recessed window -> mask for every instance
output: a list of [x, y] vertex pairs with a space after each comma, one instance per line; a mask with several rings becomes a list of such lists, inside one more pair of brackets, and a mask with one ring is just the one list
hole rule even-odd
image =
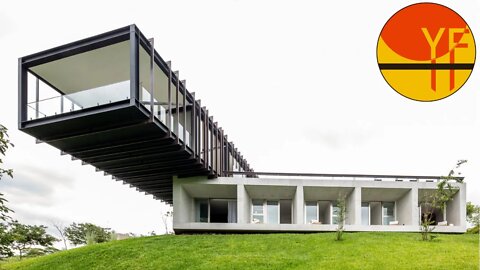
[[262, 200], [253, 200], [252, 203], [252, 223], [264, 223], [264, 201]]
[[318, 222], [318, 206], [316, 201], [307, 201], [305, 204], [306, 219], [306, 223], [314, 223]]
[[361, 221], [362, 225], [366, 225], [366, 226], [370, 225], [370, 204], [367, 202], [362, 202], [361, 207]]
[[338, 224], [339, 212], [340, 210], [338, 206], [337, 202], [333, 202], [332, 205], [332, 224]]
[[394, 221], [395, 219], [395, 202], [383, 202], [382, 205], [382, 209], [383, 225], [389, 225], [391, 221]]
[[279, 210], [280, 212], [279, 206], [279, 202], [277, 201], [267, 201], [267, 223], [270, 224], [279, 224], [280, 220], [279, 219]]
[[196, 215], [195, 222], [197, 222], [208, 223], [210, 221], [208, 220], [209, 214], [209, 207], [208, 200], [206, 199], [196, 199], [195, 202], [195, 209]]
[[195, 199], [195, 222], [210, 223], [237, 223], [237, 204], [236, 200], [218, 199]]

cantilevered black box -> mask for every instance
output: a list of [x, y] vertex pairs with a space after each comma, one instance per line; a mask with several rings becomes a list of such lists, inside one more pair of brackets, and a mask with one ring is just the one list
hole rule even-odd
[[249, 166], [208, 112], [186, 88], [185, 81], [179, 81], [178, 72], [172, 72], [170, 63], [164, 61], [154, 49], [153, 40], [148, 40], [134, 24], [116, 30], [20, 58], [19, 63], [19, 129], [77, 159], [81, 159], [84, 164], [90, 164], [106, 174], [130, 184], [167, 202], [172, 202], [172, 177], [201, 176], [218, 177], [229, 171], [252, 171]]

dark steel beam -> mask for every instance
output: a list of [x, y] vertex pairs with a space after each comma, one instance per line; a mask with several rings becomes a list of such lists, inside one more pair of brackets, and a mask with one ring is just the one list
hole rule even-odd
[[172, 78], [171, 61], [169, 61], [167, 62], [168, 72], [168, 107], [167, 120], [168, 132], [168, 136], [171, 137], [172, 123], [172, 117], [171, 98], [172, 100], [171, 93]]
[[209, 113], [207, 109], [205, 112], [205, 138], [205, 145], [204, 158], [207, 170], [208, 168], [209, 170], [209, 119], [208, 115]]
[[[172, 183], [172, 177], [170, 176], [162, 176], [165, 178], [159, 177], [149, 177], [133, 179], [124, 179], [126, 180], [120, 179], [123, 181], [128, 184], [136, 185], [137, 184], [144, 183], [142, 184], [149, 183]], [[121, 178], [116, 178], [119, 179]]]
[[139, 94], [139, 44], [138, 37], [135, 30], [135, 26], [131, 24], [130, 29], [130, 105], [134, 105], [136, 100], [138, 100]]
[[197, 141], [196, 121], [196, 111], [197, 103], [195, 99], [195, 94], [193, 91], [191, 94], [193, 98], [193, 102], [191, 118], [191, 139], [192, 143], [191, 148], [193, 151], [193, 157], [197, 158], [196, 157], [197, 153], [197, 147], [196, 149]]
[[28, 109], [27, 111], [28, 95], [28, 77], [27, 70], [23, 65], [23, 59], [19, 57], [18, 62], [18, 127], [19, 129], [23, 128], [23, 122], [27, 120], [27, 115]]
[[126, 156], [139, 156], [153, 153], [157, 153], [161, 151], [169, 152], [173, 151], [177, 151], [181, 149], [178, 145], [172, 145], [156, 146], [152, 145], [152, 147], [147, 148], [123, 151], [118, 151], [114, 153], [100, 154], [95, 155], [81, 156], [75, 155], [75, 157], [79, 158], [89, 163], [94, 163], [98, 161], [108, 160], [116, 158], [120, 158]]
[[209, 129], [210, 127], [210, 123], [212, 127], [210, 133], [210, 149], [209, 147], [210, 153], [210, 173], [213, 173], [214, 167], [214, 152], [213, 154], [214, 146], [213, 142], [214, 134], [214, 128], [213, 121], [213, 117], [212, 115], [209, 119]]
[[147, 170], [135, 172], [118, 174], [115, 174], [115, 177], [117, 177], [123, 180], [141, 179], [153, 177], [154, 178], [159, 176], [160, 175], [161, 175], [163, 179], [164, 176], [170, 176], [182, 174], [193, 173], [199, 174], [197, 173], [202, 172], [203, 169], [198, 167], [197, 168], [193, 167], [183, 167], [185, 168], [174, 169], [176, 168], [163, 169], [165, 170], [159, 169]]
[[118, 151], [122, 148], [133, 148], [137, 149], [152, 145], [156, 145], [156, 143], [169, 142], [174, 142], [166, 137], [161, 138], [154, 138], [137, 141], [122, 142], [118, 143], [116, 142], [112, 146], [111, 142], [109, 146], [101, 146], [103, 147], [98, 146], [90, 147], [87, 149], [83, 148], [83, 149], [72, 150], [68, 152], [64, 152], [64, 154], [68, 154], [81, 156], [85, 154], [91, 154], [97, 152], [109, 151], [113, 152]]
[[180, 160], [176, 160], [172, 161], [172, 160], [158, 162], [158, 161], [146, 163], [141, 163], [136, 165], [128, 166], [120, 166], [122, 165], [100, 168], [97, 169], [104, 171], [108, 171], [111, 174], [120, 173], [129, 170], [135, 170], [144, 168], [148, 168], [152, 166], [159, 168], [164, 168], [173, 167], [181, 165], [192, 164], [198, 164], [196, 160], [188, 159], [178, 159]]
[[154, 38], [149, 39], [149, 40], [151, 48], [150, 55], [150, 91], [151, 89], [150, 98], [150, 121], [152, 121], [153, 123], [154, 117], [154, 59], [155, 55], [154, 42]]
[[104, 128], [106, 127], [100, 127], [96, 129], [91, 129], [87, 131], [81, 133], [69, 134], [57, 135], [59, 136], [48, 138], [43, 138], [42, 141], [48, 143], [52, 143], [68, 139], [75, 139], [84, 137], [88, 137], [95, 134], [101, 134], [110, 133], [114, 131], [120, 131], [125, 129], [134, 128], [142, 126], [148, 122], [144, 122], [132, 124], [121, 126], [114, 127], [107, 129]]
[[187, 143], [186, 131], [188, 130], [186, 129], [187, 123], [187, 116], [186, 118], [187, 113], [186, 94], [187, 90], [186, 89], [186, 80], [182, 80], [181, 83], [182, 81], [184, 91], [183, 98], [183, 106], [182, 104], [183, 110], [183, 140], [183, 148], [186, 149]]
[[176, 91], [176, 101], [175, 118], [175, 127], [176, 143], [179, 144], [179, 102], [179, 91], [180, 86], [179, 75], [179, 71], [175, 71], [174, 73], [177, 78]]
[[146, 168], [142, 169], [130, 170], [122, 172], [110, 173], [108, 170], [108, 173], [115, 175], [115, 176], [120, 178], [127, 177], [131, 175], [135, 176], [136, 175], [141, 175], [147, 173], [160, 173], [177, 172], [181, 171], [185, 169], [190, 169], [201, 168], [201, 165], [197, 164], [187, 164], [185, 165], [172, 166], [165, 168], [166, 167], [160, 168], [162, 167], [152, 168]]
[[189, 156], [188, 152], [181, 150], [183, 151], [176, 151], [161, 153], [157, 153], [145, 155], [138, 156], [126, 157], [115, 159], [109, 159], [101, 161], [96, 161], [95, 164], [91, 164], [102, 168], [102, 164], [119, 164], [119, 162], [124, 162], [123, 164], [128, 163], [126, 164], [131, 164], [132, 162], [146, 160], [152, 160], [156, 159], [159, 161], [163, 158], [165, 158], [171, 160], [177, 158], [181, 159], [183, 157], [187, 157]]

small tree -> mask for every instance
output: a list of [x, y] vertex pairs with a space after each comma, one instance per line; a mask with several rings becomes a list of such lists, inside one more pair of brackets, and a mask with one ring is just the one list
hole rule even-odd
[[470, 231], [478, 232], [480, 225], [480, 206], [474, 204], [470, 202], [468, 202], [466, 211], [467, 221], [471, 223], [473, 226], [472, 230]]
[[[0, 124], [0, 180], [1, 180], [4, 175], [6, 175], [12, 178], [13, 178], [13, 173], [12, 169], [3, 169], [1, 166], [3, 162], [2, 156], [6, 156], [6, 152], [9, 148], [14, 146], [10, 141], [8, 135], [7, 130], [8, 132], [7, 128]], [[0, 222], [5, 221], [9, 219], [8, 213], [13, 211], [4, 205], [6, 204], [7, 200], [3, 198], [3, 194], [1, 192], [0, 195]]]
[[42, 225], [38, 226], [32, 225], [26, 225], [22, 224], [17, 221], [13, 221], [10, 225], [10, 229], [9, 233], [12, 241], [11, 245], [12, 249], [17, 250], [21, 259], [26, 252], [34, 246], [39, 246], [50, 249], [55, 241], [58, 239], [46, 233], [46, 228], [48, 227]]
[[169, 210], [162, 214], [162, 222], [165, 229], [165, 233], [168, 234], [169, 234], [168, 226], [170, 218], [174, 217], [173, 216], [173, 211]]
[[65, 229], [64, 225], [58, 222], [51, 222], [53, 227], [56, 229], [60, 237], [60, 240], [63, 241], [64, 246], [64, 250], [66, 250], [68, 249], [67, 244], [67, 239], [65, 233]]
[[343, 240], [344, 226], [344, 225], [346, 218], [346, 199], [345, 195], [340, 195], [337, 200], [336, 202], [337, 210], [337, 216], [336, 220], [337, 224], [336, 233], [336, 240], [339, 241]]
[[[456, 170], [460, 168], [461, 165], [467, 162], [467, 160], [459, 160], [456, 165], [456, 167], [449, 172], [448, 176], [442, 177], [441, 178], [437, 185], [437, 189], [431, 194], [425, 196], [421, 202], [421, 206], [424, 211], [421, 217], [421, 222], [420, 229], [423, 241], [431, 240], [434, 238], [431, 234], [435, 228], [432, 226], [435, 222], [433, 219], [433, 213], [435, 209], [440, 209], [443, 215], [445, 220], [446, 213], [446, 209], [447, 203], [453, 199], [453, 197], [457, 191], [457, 188], [452, 185], [452, 182], [463, 183], [463, 178], [456, 176]], [[462, 175], [459, 171], [457, 175]]]
[[7, 224], [3, 223], [0, 223], [0, 259], [7, 257], [13, 256], [14, 255], [10, 246], [12, 244], [12, 240], [11, 235], [8, 230]]
[[[11, 236], [8, 230], [8, 223], [11, 219], [9, 213], [13, 211], [6, 206], [7, 200], [4, 198], [2, 193], [0, 191], [0, 259], [6, 257], [14, 255], [10, 246], [12, 242]], [[8, 137], [7, 128], [0, 124], [0, 181], [4, 175], [11, 177], [13, 177], [13, 171], [10, 169], [3, 169], [2, 167], [3, 161], [2, 156], [5, 156], [8, 149], [13, 146]]]
[[89, 223], [73, 223], [65, 229], [65, 234], [68, 240], [74, 245], [88, 244], [97, 243], [108, 242], [111, 238], [111, 233], [109, 228], [103, 228], [99, 226]]

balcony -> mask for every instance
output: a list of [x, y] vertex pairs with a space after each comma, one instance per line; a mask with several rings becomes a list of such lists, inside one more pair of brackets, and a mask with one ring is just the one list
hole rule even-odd
[[207, 176], [212, 178], [228, 175], [224, 172], [253, 172], [250, 166], [209, 113], [186, 87], [186, 81], [180, 80], [178, 71], [172, 71], [170, 62], [165, 62], [154, 49], [154, 41], [146, 38], [134, 24], [116, 30], [20, 58], [19, 63], [19, 129], [36, 138], [38, 142], [50, 144], [83, 163], [91, 165], [116, 179], [167, 202], [172, 203], [172, 177]]

